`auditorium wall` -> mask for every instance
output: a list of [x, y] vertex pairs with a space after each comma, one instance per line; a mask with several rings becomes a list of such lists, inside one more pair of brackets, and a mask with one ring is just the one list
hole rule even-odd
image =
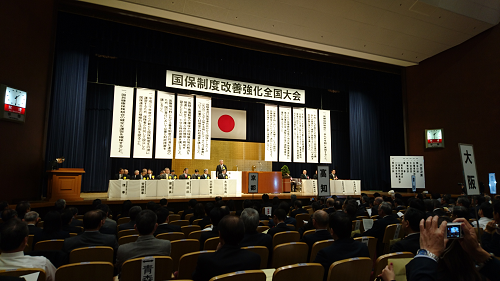
[[0, 121], [1, 130], [0, 145], [0, 170], [2, 174], [2, 194], [0, 200], [8, 200], [11, 204], [14, 200], [25, 199], [40, 199], [40, 186], [45, 177], [44, 166], [44, 129], [45, 131], [47, 101], [50, 91], [52, 56], [52, 45], [54, 34], [55, 21], [54, 16], [54, 0], [31, 1], [27, 0], [18, 0], [14, 1], [0, 1], [0, 33], [2, 37], [2, 44], [0, 44], [0, 83], [27, 91], [26, 123], [22, 124], [4, 121]]
[[[495, 172], [500, 176], [500, 149], [498, 145], [500, 137], [500, 82], [500, 54], [500, 27], [497, 26], [455, 47], [424, 61], [417, 66], [406, 68], [408, 122], [407, 126], [408, 150], [409, 155], [423, 155], [425, 159], [426, 183], [427, 188], [430, 192], [453, 193], [459, 193], [458, 183], [464, 182], [458, 148], [458, 143], [464, 143], [473, 144], [479, 181], [483, 181], [488, 191], [488, 173]], [[425, 149], [424, 136], [424, 129], [444, 128], [445, 149]]]

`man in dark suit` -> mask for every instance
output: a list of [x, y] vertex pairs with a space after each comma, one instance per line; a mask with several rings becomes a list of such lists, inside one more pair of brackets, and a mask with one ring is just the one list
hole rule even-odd
[[371, 216], [373, 216], [378, 215], [378, 211], [380, 203], [384, 202], [382, 197], [376, 197], [373, 203], [373, 206], [371, 210]]
[[218, 176], [218, 179], [228, 179], [228, 176], [225, 169], [223, 170], [222, 171]]
[[207, 172], [209, 172], [208, 169], [204, 169], [204, 171], [203, 175], [201, 175], [200, 179], [210, 179], [211, 177], [209, 173]]
[[105, 218], [102, 211], [98, 210], [93, 210], [85, 213], [83, 220], [85, 232], [77, 236], [65, 239], [63, 246], [63, 251], [69, 254], [73, 250], [78, 248], [94, 246], [108, 246], [113, 248], [115, 256], [118, 248], [118, 244], [116, 239], [114, 235], [104, 234], [99, 231], [104, 224]]
[[194, 214], [194, 209], [197, 203], [198, 203], [196, 199], [190, 199], [188, 202], [188, 209], [184, 210], [184, 211], [181, 216], [181, 220], [184, 220], [186, 215], [189, 214]]
[[83, 232], [81, 227], [73, 226], [71, 226], [71, 222], [74, 218], [73, 217], [73, 213], [70, 209], [66, 209], [62, 212], [61, 216], [61, 220], [62, 228], [60, 228], [64, 231], [66, 231], [69, 233], [74, 233], [79, 234]]
[[142, 211], [142, 208], [139, 206], [134, 206], [129, 209], [129, 213], [130, 221], [126, 223], [122, 224], [119, 225], [119, 231], [124, 230], [130, 229], [134, 229], [136, 222], [136, 218], [138, 214]]
[[338, 178], [336, 174], [336, 170], [334, 168], [331, 172], [330, 176], [329, 174], [329, 179], [333, 180], [337, 180]]
[[113, 220], [108, 217], [109, 215], [109, 206], [105, 204], [101, 204], [96, 207], [97, 209], [102, 211], [105, 215], [105, 221], [103, 225], [100, 229], [100, 232], [105, 234], [109, 234], [116, 235], [117, 233], [117, 225], [116, 221]]
[[314, 212], [312, 218], [312, 223], [315, 230], [315, 233], [307, 235], [302, 237], [301, 242], [307, 243], [309, 247], [308, 257], [309, 257], [313, 246], [315, 242], [326, 240], [333, 239], [332, 235], [328, 230], [329, 214], [321, 210], [319, 210]]
[[255, 246], [263, 246], [267, 247], [270, 254], [272, 250], [272, 237], [266, 234], [257, 232], [257, 227], [259, 224], [259, 214], [256, 209], [250, 208], [245, 208], [240, 215], [240, 219], [242, 220], [245, 227], [245, 234], [243, 240], [239, 244], [240, 247]]
[[197, 169], [195, 169], [195, 173], [191, 176], [191, 179], [201, 179], [201, 175], [199, 174], [199, 170]]
[[183, 172], [180, 176], [179, 174], [179, 179], [189, 179], [191, 178], [191, 174], [190, 176], [188, 168], [184, 168]]
[[397, 224], [400, 222], [392, 214], [392, 208], [390, 203], [386, 202], [383, 202], [378, 205], [378, 213], [379, 217], [373, 224], [372, 228], [364, 232], [361, 236], [372, 236], [378, 239], [377, 244], [377, 254], [380, 255], [383, 253], [383, 239], [386, 227], [391, 224]]
[[301, 179], [309, 179], [309, 176], [307, 174], [307, 170], [303, 170], [302, 174], [300, 176]]
[[224, 163], [223, 165], [223, 160], [221, 160], [220, 159], [219, 164], [216, 168], [216, 175], [217, 177], [221, 174], [223, 170], [227, 170], [227, 167]]
[[332, 198], [328, 198], [326, 202], [327, 207], [326, 212], [329, 214], [334, 213], [336, 211], [334, 207], [334, 202], [336, 201]]
[[209, 213], [209, 217], [212, 225], [212, 230], [206, 231], [202, 231], [200, 238], [200, 250], [203, 250], [206, 239], [207, 240], [214, 237], [218, 237], [219, 235], [219, 223], [220, 221], [224, 216], [225, 215], [230, 213], [224, 209], [219, 208], [221, 207], [216, 207], [212, 209], [211, 209]]
[[445, 210], [441, 208], [441, 203], [436, 199], [432, 199], [433, 207], [433, 212], [432, 210], [433, 216], [436, 215], [442, 217], [440, 216], [445, 216], [447, 214]]
[[285, 221], [286, 217], [286, 211], [281, 208], [277, 208], [274, 213], [273, 220], [276, 226], [268, 230], [267, 234], [271, 236], [272, 237], [277, 233], [288, 231], [295, 231], [295, 228], [286, 225]]
[[225, 216], [220, 222], [220, 243], [215, 253], [210, 253], [199, 256], [196, 268], [193, 274], [193, 281], [207, 281], [216, 276], [237, 271], [252, 270], [258, 270], [260, 267], [260, 262], [261, 260], [259, 255], [250, 251], [240, 249], [238, 245], [243, 238], [245, 233], [244, 224], [242, 220], [235, 216]]
[[118, 173], [114, 175], [114, 179], [117, 180], [122, 179], [124, 174], [124, 170], [123, 168], [119, 168], [119, 172]]
[[302, 207], [302, 202], [301, 200], [297, 200], [295, 201], [294, 202], [294, 207], [295, 209], [291, 212], [290, 216], [293, 218], [295, 218], [297, 214], [308, 214], [308, 211], [303, 208]]
[[314, 175], [313, 175], [312, 179], [318, 179], [318, 175], [317, 170], [316, 170]]
[[140, 170], [135, 170], [134, 173], [135, 174], [131, 176], [131, 179], [134, 180], [138, 180], [142, 179], [142, 177], [139, 171]]
[[73, 216], [73, 218], [70, 223], [70, 226], [75, 227], [75, 226], [79, 226], [83, 227], [83, 223], [82, 221], [77, 219], [76, 217], [78, 214], [78, 209], [75, 207], [69, 207], [68, 210], [70, 210], [72, 212]]
[[412, 208], [408, 208], [404, 215], [402, 222], [402, 226], [404, 231], [405, 231], [406, 237], [392, 245], [390, 249], [390, 253], [399, 252], [411, 252], [416, 255], [417, 252], [420, 247], [419, 241], [420, 237], [420, 229], [419, 224], [421, 220], [426, 218], [424, 213], [418, 209]]
[[158, 226], [156, 214], [150, 210], [144, 210], [137, 215], [135, 229], [139, 232], [139, 236], [135, 242], [122, 245], [118, 247], [117, 257], [115, 267], [115, 273], [120, 273], [122, 264], [126, 261], [135, 258], [149, 256], [169, 256], [171, 252], [171, 244], [169, 240], [157, 239], [153, 236], [153, 234]]
[[169, 210], [165, 208], [161, 207], [163, 208], [160, 208], [156, 211], [158, 227], [156, 229], [153, 236], [157, 236], [158, 234], [172, 232], [182, 232], [181, 228], [180, 226], [168, 224]]
[[331, 264], [337, 261], [350, 258], [361, 257], [370, 257], [368, 248], [365, 244], [358, 241], [354, 241], [351, 237], [352, 223], [348, 215], [342, 212], [334, 212], [329, 218], [330, 233], [335, 241], [329, 246], [319, 251], [313, 263], [319, 263], [323, 265], [324, 269], [324, 279], [326, 281]]
[[29, 229], [29, 235], [36, 235], [37, 233], [39, 236], [42, 231], [43, 230], [35, 225], [41, 220], [40, 219], [39, 215], [37, 212], [33, 211], [30, 211], [24, 215], [24, 217], [23, 222], [24, 220], [27, 224]]

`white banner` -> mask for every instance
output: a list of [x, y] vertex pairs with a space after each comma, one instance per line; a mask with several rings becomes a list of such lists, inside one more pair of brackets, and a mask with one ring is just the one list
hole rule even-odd
[[194, 159], [210, 160], [211, 152], [211, 97], [196, 96], [196, 129], [195, 152]]
[[276, 105], [272, 105], [266, 104], [265, 107], [265, 161], [278, 161], [278, 138], [277, 109], [278, 109]]
[[133, 104], [134, 88], [115, 86], [114, 92], [113, 115], [111, 141], [110, 157], [114, 157], [129, 158], [130, 156], [132, 123], [133, 109]]
[[306, 108], [306, 112], [307, 144], [307, 163], [318, 163], [318, 110], [314, 109]]
[[292, 138], [291, 131], [292, 133], [291, 111], [291, 107], [283, 107], [279, 106], [279, 145], [280, 143], [279, 152], [279, 162], [291, 162], [292, 157], [291, 156]]
[[177, 95], [177, 119], [176, 142], [176, 149], [175, 159], [192, 159], [192, 150], [193, 128], [193, 96]]
[[135, 124], [134, 153], [133, 158], [152, 158], [153, 148], [152, 150], [153, 134], [155, 99], [155, 90], [147, 89], [137, 89], [136, 101]]
[[467, 190], [467, 195], [480, 195], [479, 187], [479, 183], [477, 175], [475, 158], [474, 156], [473, 145], [469, 144], [464, 144], [460, 143], [459, 148], [461, 156], [463, 171], [464, 178], [465, 182], [464, 184]]
[[332, 163], [331, 148], [331, 129], [330, 110], [319, 110], [319, 119], [320, 151], [320, 163]]
[[293, 108], [293, 129], [294, 127], [293, 134], [293, 162], [305, 162], [305, 108]]
[[167, 70], [166, 73], [166, 86], [168, 87], [213, 93], [217, 94], [259, 99], [270, 100], [276, 102], [283, 102], [303, 104], [305, 103], [305, 90], [294, 89], [271, 86], [237, 81], [192, 74]]
[[416, 188], [425, 188], [424, 157], [422, 156], [390, 156], [391, 174], [391, 188], [412, 188], [412, 176], [414, 177], [415, 181]]
[[175, 100], [175, 94], [172, 94], [158, 91], [157, 96], [158, 105], [156, 109], [157, 116], [156, 133], [156, 146], [155, 159], [173, 159], [174, 145], [173, 147], [174, 137], [174, 132]]

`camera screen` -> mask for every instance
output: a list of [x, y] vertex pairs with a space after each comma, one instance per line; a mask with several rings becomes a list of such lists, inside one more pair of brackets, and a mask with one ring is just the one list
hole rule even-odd
[[447, 237], [450, 238], [460, 238], [460, 226], [448, 226], [447, 229]]

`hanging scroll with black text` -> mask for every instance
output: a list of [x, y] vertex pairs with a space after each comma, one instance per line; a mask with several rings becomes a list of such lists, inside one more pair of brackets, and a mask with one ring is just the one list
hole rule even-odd
[[134, 88], [127, 87], [115, 86], [114, 92], [113, 115], [112, 127], [110, 157], [130, 158], [131, 139], [133, 110]]
[[304, 163], [305, 161], [305, 108], [293, 108], [293, 162], [299, 162]]
[[195, 151], [194, 159], [210, 160], [211, 150], [211, 97], [196, 96], [196, 114], [195, 118], [196, 126]]
[[175, 159], [192, 159], [192, 150], [193, 128], [193, 114], [194, 100], [193, 96], [179, 95], [177, 97], [177, 125], [176, 138]]
[[280, 106], [279, 109], [279, 162], [292, 162], [292, 128], [291, 107], [284, 107]]
[[276, 105], [272, 105], [266, 104], [265, 107], [265, 161], [278, 161], [278, 134], [277, 130], [278, 130], [277, 118], [278, 109]]
[[155, 90], [147, 89], [137, 89], [136, 101], [135, 124], [134, 149], [133, 156], [135, 158], [152, 158], [153, 150], [153, 140], [155, 99]]
[[156, 135], [156, 142], [155, 159], [173, 159], [174, 149], [174, 133], [175, 99], [175, 94], [172, 94], [158, 91], [157, 95], [157, 99], [158, 105], [156, 110], [157, 114]]

